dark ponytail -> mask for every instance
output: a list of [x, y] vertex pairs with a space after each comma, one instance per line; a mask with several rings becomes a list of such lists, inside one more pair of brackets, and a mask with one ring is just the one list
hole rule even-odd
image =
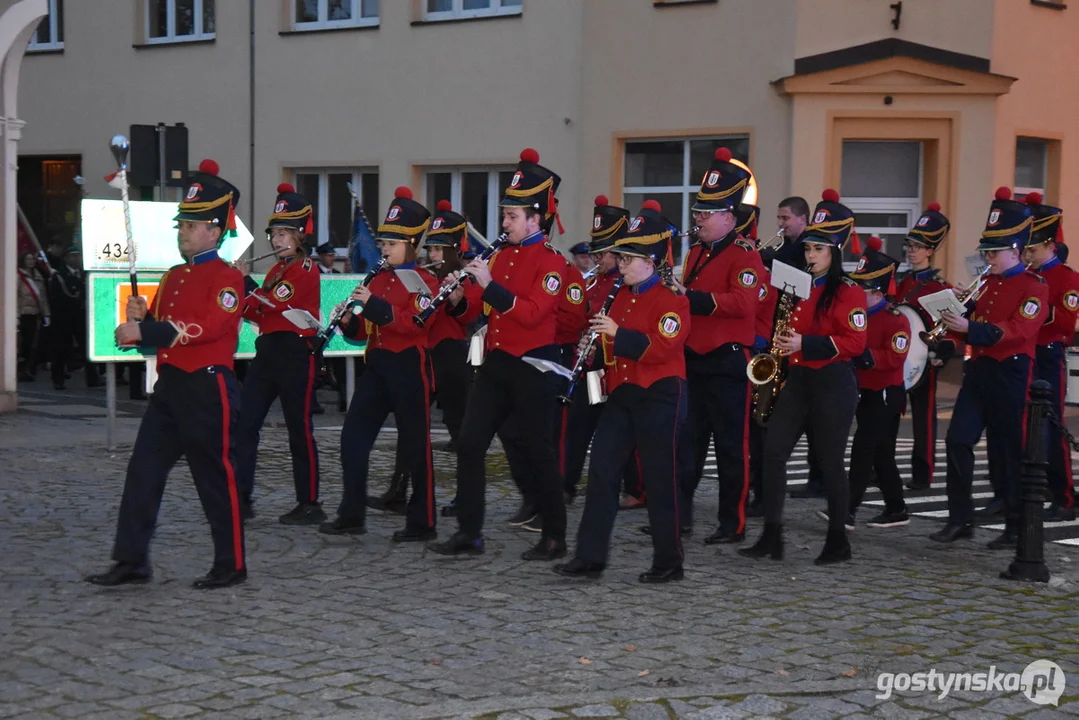
[[449, 246], [443, 246], [443, 260], [442, 264], [432, 269], [439, 281], [443, 280], [451, 273], [462, 269], [464, 266], [459, 256], [456, 248]]
[[842, 253], [839, 246], [831, 245], [831, 263], [827, 273], [827, 277], [822, 294], [816, 308], [816, 317], [820, 317], [828, 311], [834, 301], [844, 277], [844, 273], [842, 265]]

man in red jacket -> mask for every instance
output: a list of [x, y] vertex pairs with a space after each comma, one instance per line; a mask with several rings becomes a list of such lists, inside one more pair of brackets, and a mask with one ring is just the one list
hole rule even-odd
[[898, 261], [881, 252], [881, 240], [872, 236], [856, 270], [848, 276], [865, 290], [867, 301], [867, 348], [854, 362], [860, 391], [856, 415], [857, 427], [852, 445], [849, 472], [850, 508], [846, 523], [848, 529], [854, 529], [855, 515], [874, 472], [885, 502], [885, 510], [867, 522], [868, 527], [894, 527], [909, 524], [909, 517], [903, 496], [903, 485], [896, 462], [895, 451], [901, 416], [905, 402], [904, 365], [909, 348], [911, 331], [908, 319], [890, 304], [888, 298], [896, 295], [895, 276]]
[[139, 430], [129, 464], [120, 508], [111, 570], [85, 578], [90, 583], [106, 586], [149, 582], [151, 575], [149, 549], [168, 474], [180, 457], [186, 457], [214, 539], [214, 563], [209, 573], [193, 583], [197, 589], [221, 588], [243, 582], [247, 576], [241, 506], [234, 467], [234, 435], [237, 421], [239, 392], [232, 365], [239, 333], [243, 286], [242, 273], [216, 255], [224, 232], [235, 230], [235, 209], [241, 193], [218, 175], [218, 163], [206, 159], [188, 179], [177, 217], [179, 250], [186, 262], [170, 269], [160, 282], [152, 311], [148, 313], [145, 299], [133, 296], [127, 305], [127, 320], [115, 329], [117, 346], [155, 347], [160, 375]]
[[1048, 288], [1041, 276], [1025, 270], [1020, 254], [1030, 238], [1032, 219], [1031, 207], [1011, 199], [1011, 189], [1003, 187], [997, 190], [978, 249], [983, 253], [992, 271], [975, 296], [968, 318], [944, 312], [944, 324], [954, 335], [965, 336], [971, 352], [946, 438], [947, 462], [948, 521], [944, 528], [930, 536], [933, 541], [948, 543], [973, 536], [973, 503], [971, 494], [974, 465], [974, 447], [985, 430], [990, 474], [999, 483], [1005, 495], [1006, 525], [1003, 533], [988, 544], [991, 549], [1015, 548], [1020, 508], [1021, 455], [1027, 395], [1034, 368], [1033, 363], [1037, 335], [1048, 314]]
[[[1037, 378], [1048, 382], [1052, 388], [1057, 416], [1063, 418], [1067, 385], [1066, 348], [1072, 343], [1079, 307], [1079, 273], [1067, 266], [1058, 255], [1058, 243], [1063, 243], [1062, 210], [1042, 203], [1042, 194], [1035, 192], [1027, 195], [1025, 201], [1033, 210], [1031, 238], [1024, 252], [1024, 260], [1047, 282], [1049, 294], [1049, 319], [1039, 330], [1035, 354]], [[1072, 521], [1076, 516], [1070, 447], [1067, 438], [1053, 430], [1050, 437], [1047, 474], [1052, 503], [1045, 517], [1050, 521]]]

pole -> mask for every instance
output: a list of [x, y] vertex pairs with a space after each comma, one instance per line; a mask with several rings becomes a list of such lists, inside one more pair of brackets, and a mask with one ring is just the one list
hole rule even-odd
[[110, 147], [119, 167], [116, 177], [121, 192], [127, 242], [126, 250], [128, 255], [128, 262], [132, 296], [138, 297], [136, 266], [136, 253], [132, 230], [130, 208], [129, 191], [127, 177], [127, 159], [130, 148], [129, 140], [120, 134], [112, 138]]
[[115, 363], [111, 362], [106, 363], [106, 399], [107, 411], [106, 434], [106, 448], [110, 451], [114, 451], [117, 445], [116, 438], [116, 425], [117, 403]]
[[158, 200], [162, 202], [167, 201], [166, 195], [167, 189], [166, 147], [166, 133], [167, 129], [165, 123], [158, 123], [156, 129], [158, 140], [158, 166], [159, 172], [158, 183], [159, 189]]
[[1044, 561], [1044, 543], [1043, 522], [1044, 502], [1047, 486], [1046, 474], [1047, 462], [1046, 427], [1049, 414], [1053, 411], [1052, 392], [1049, 382], [1038, 380], [1031, 384], [1026, 443], [1021, 483], [1022, 503], [1015, 558], [1006, 571], [1001, 573], [1001, 578], [1031, 582], [1048, 582], [1051, 574]]
[[355, 356], [346, 356], [346, 409], [350, 407], [355, 388], [356, 373], [355, 362]]

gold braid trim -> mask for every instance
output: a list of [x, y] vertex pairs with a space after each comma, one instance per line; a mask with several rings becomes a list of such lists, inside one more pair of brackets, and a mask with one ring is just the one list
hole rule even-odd
[[422, 225], [414, 227], [408, 227], [401, 225], [387, 224], [383, 224], [378, 227], [376, 234], [390, 232], [406, 235], [416, 235], [428, 230], [430, 223], [430, 217]]
[[876, 271], [867, 273], [861, 273], [853, 272], [849, 274], [849, 278], [857, 280], [870, 280], [875, 279], [893, 271], [896, 267], [894, 263]]
[[1054, 214], [1041, 219], [1033, 220], [1031, 231], [1036, 232], [1045, 229], [1058, 220], [1062, 219], [1062, 214]]
[[839, 220], [824, 222], [817, 224], [812, 224], [806, 227], [805, 233], [810, 234], [814, 232], [835, 233], [840, 231], [848, 227], [853, 227], [855, 223], [854, 218], [850, 218], [845, 220]]
[[444, 227], [437, 229], [433, 229], [429, 231], [428, 236], [456, 233], [467, 228], [467, 221], [454, 227]]
[[193, 213], [203, 212], [214, 209], [231, 201], [234, 195], [231, 192], [217, 200], [199, 203], [189, 203], [181, 202], [179, 205], [179, 212], [195, 212]]
[[271, 215], [268, 222], [272, 222], [276, 220], [297, 220], [305, 217], [313, 212], [313, 207], [309, 205], [297, 211], [291, 212], [275, 213]]
[[732, 195], [741, 189], [747, 186], [748, 182], [748, 178], [743, 178], [739, 183], [726, 190], [720, 190], [714, 193], [707, 193], [702, 189], [697, 194], [697, 200], [706, 201], [722, 200]]
[[628, 219], [623, 215], [616, 223], [606, 230], [594, 231], [596, 230], [590, 231], [590, 236], [593, 240], [602, 241], [607, 239], [615, 234], [622, 227], [628, 224]]
[[661, 233], [649, 235], [635, 236], [628, 236], [615, 241], [614, 247], [618, 247], [628, 245], [649, 245], [658, 243], [670, 239], [672, 235], [672, 231], [668, 230]]
[[1028, 226], [1033, 224], [1033, 217], [1029, 217], [1019, 225], [1012, 228], [996, 230], [988, 230], [983, 231], [982, 236], [984, 238], [994, 238], [1006, 236], [1020, 232]]
[[935, 231], [925, 231], [912, 228], [908, 233], [908, 235], [918, 236], [930, 241], [938, 241], [943, 238], [943, 237], [948, 230], [948, 226], [945, 226]]
[[553, 177], [550, 177], [539, 185], [532, 188], [522, 189], [507, 188], [505, 192], [507, 196], [522, 198], [527, 198], [537, 194], [553, 186]]

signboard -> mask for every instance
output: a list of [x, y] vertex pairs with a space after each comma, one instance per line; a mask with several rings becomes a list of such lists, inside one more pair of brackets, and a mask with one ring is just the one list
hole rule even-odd
[[[126, 271], [128, 264], [126, 233], [122, 200], [82, 199], [81, 208], [83, 262], [85, 271], [98, 271], [105, 270]], [[177, 246], [175, 216], [179, 210], [176, 202], [160, 202], [134, 201], [130, 203], [132, 231], [136, 254], [136, 266], [138, 270], [166, 270], [184, 262]], [[219, 256], [230, 262], [237, 260], [253, 244], [253, 236], [237, 216], [237, 237], [225, 237], [219, 248]]]
[[[145, 357], [137, 350], [122, 350], [115, 345], [114, 329], [126, 319], [126, 306], [130, 293], [129, 277], [126, 272], [92, 272], [87, 275], [87, 330], [90, 359], [94, 362], [130, 362], [143, 361]], [[358, 274], [334, 274], [321, 276], [321, 322], [325, 323], [336, 306], [346, 299], [365, 276]], [[328, 357], [357, 356], [364, 355], [365, 342], [353, 342], [336, 331], [323, 353]], [[243, 320], [236, 355], [236, 359], [252, 359], [255, 354], [255, 340], [258, 334], [258, 325]], [[164, 272], [140, 272], [138, 276], [139, 292], [151, 305]], [[264, 275], [251, 275], [261, 285]]]

